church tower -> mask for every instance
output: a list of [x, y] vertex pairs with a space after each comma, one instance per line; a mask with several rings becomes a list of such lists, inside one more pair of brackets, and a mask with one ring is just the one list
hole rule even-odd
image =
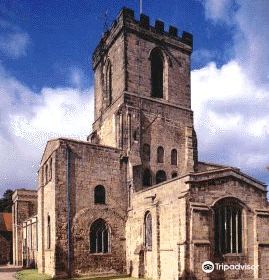
[[193, 113], [191, 109], [190, 70], [190, 57], [192, 50], [192, 35], [186, 32], [179, 36], [176, 28], [170, 25], [167, 32], [162, 21], [157, 20], [154, 26], [150, 26], [150, 21], [148, 16], [141, 14], [139, 20], [135, 20], [133, 11], [125, 8], [120, 13], [118, 17], [113, 23], [111, 29], [105, 33], [93, 55], [93, 65], [95, 80], [95, 120], [93, 126], [93, 131], [88, 140], [93, 143], [115, 147], [124, 150], [129, 159], [129, 167], [128, 178], [138, 190], [190, 172], [194, 171], [197, 158], [196, 136], [193, 127]]

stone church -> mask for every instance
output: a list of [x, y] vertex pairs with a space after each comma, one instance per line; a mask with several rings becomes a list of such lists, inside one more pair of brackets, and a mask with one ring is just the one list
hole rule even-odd
[[[126, 274], [136, 277], [167, 280], [194, 279], [269, 279], [269, 212], [266, 185], [233, 167], [202, 162], [198, 160], [197, 142], [193, 121], [193, 113], [191, 106], [190, 68], [193, 39], [190, 33], [184, 32], [180, 35], [175, 27], [164, 28], [164, 22], [157, 20], [152, 27], [148, 16], [141, 14], [139, 20], [135, 19], [133, 10], [124, 8], [107, 32], [103, 36], [93, 54], [92, 61], [95, 84], [95, 114], [92, 132], [85, 141], [61, 138], [48, 141], [40, 165], [37, 191], [18, 190], [14, 195], [13, 219], [26, 210], [24, 225], [12, 220], [18, 234], [14, 252], [14, 263], [27, 263], [30, 251], [32, 262], [38, 266], [38, 271], [56, 277], [79, 275], [103, 275]], [[251, 265], [251, 269], [239, 270], [215, 270], [211, 273], [205, 273], [202, 269], [202, 263], [209, 260], [214, 263]], [[38, 210], [30, 214], [32, 207]]]

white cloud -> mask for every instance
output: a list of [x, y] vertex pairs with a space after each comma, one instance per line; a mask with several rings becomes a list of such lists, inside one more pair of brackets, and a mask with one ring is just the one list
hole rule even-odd
[[268, 0], [259, 0], [255, 1], [249, 0], [202, 0], [204, 7], [206, 17], [214, 23], [227, 24], [230, 28], [232, 24], [234, 33], [233, 34], [233, 46], [231, 46], [232, 51], [234, 54], [234, 59], [238, 61], [246, 73], [254, 80], [258, 83], [269, 83], [269, 53], [268, 49], [269, 35], [268, 29], [269, 23], [269, 7]]
[[5, 34], [1, 34], [0, 37], [0, 51], [9, 57], [13, 58], [17, 58], [26, 55], [26, 50], [30, 42], [30, 39], [27, 33], [9, 33]]
[[204, 160], [219, 163], [237, 166], [248, 172], [252, 175], [267, 180], [268, 177], [265, 168], [269, 162], [269, 155], [267, 152], [269, 145], [269, 88], [262, 87], [249, 79], [240, 65], [235, 61], [231, 61], [218, 69], [215, 64], [211, 63], [201, 69], [192, 71], [192, 106], [194, 111], [195, 125], [198, 137], [198, 146], [200, 154], [200, 160]]
[[70, 83], [75, 87], [81, 88], [85, 87], [86, 82], [87, 80], [84, 73], [80, 68], [76, 67], [72, 67], [69, 69]]
[[[269, 183], [269, 174], [265, 167], [269, 165], [268, 147], [269, 143], [269, 51], [267, 46], [269, 39], [268, 27], [269, 23], [269, 6], [267, 0], [252, 1], [246, 0], [223, 1], [205, 0], [204, 4], [206, 16], [214, 23], [226, 24], [229, 29], [233, 24], [233, 44], [231, 48], [233, 55], [233, 59], [218, 69], [213, 61], [201, 69], [192, 71], [192, 100], [200, 154], [200, 159], [237, 166], [260, 179]], [[233, 6], [233, 12], [230, 11]]]
[[0, 167], [0, 192], [9, 187], [16, 188], [22, 187], [33, 188], [40, 159], [47, 140], [52, 138], [64, 136], [85, 140], [90, 131], [93, 118], [93, 90], [83, 90], [76, 88], [44, 88], [39, 92], [34, 92], [10, 75], [4, 68], [0, 66], [0, 152], [1, 156]]
[[229, 22], [230, 17], [231, 7], [233, 1], [231, 0], [202, 0], [203, 5], [204, 3], [205, 12], [205, 16], [215, 22], [219, 21], [220, 20], [225, 22]]
[[234, 39], [234, 46], [236, 57], [249, 76], [258, 83], [265, 83], [269, 84], [269, 48], [268, 50], [269, 34], [268, 30], [269, 24], [269, 4], [268, 0], [248, 1], [250, 0], [237, 0], [237, 4], [240, 6], [235, 16], [235, 22], [238, 29]]

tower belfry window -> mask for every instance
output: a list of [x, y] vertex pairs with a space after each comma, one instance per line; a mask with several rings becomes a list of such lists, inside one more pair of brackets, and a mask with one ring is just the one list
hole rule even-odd
[[151, 59], [151, 96], [154, 97], [159, 98], [163, 98], [163, 67], [164, 69], [163, 57], [161, 51], [157, 48], [151, 52], [150, 61]]

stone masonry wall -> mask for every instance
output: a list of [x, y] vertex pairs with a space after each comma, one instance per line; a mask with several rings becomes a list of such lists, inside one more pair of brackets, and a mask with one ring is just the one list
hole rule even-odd
[[[89, 144], [91, 143], [63, 140], [59, 140], [60, 144], [56, 157], [57, 183], [55, 188], [56, 194], [56, 246], [55, 250], [56, 256], [56, 265], [57, 273], [63, 271], [67, 272], [67, 254], [68, 250], [67, 235], [67, 174], [66, 149], [69, 148], [70, 154], [69, 178], [70, 188], [70, 221], [71, 225], [70, 240], [70, 258], [72, 274], [121, 273], [125, 271], [125, 227], [127, 202], [126, 181], [126, 164], [121, 158], [122, 154], [121, 150]], [[99, 218], [104, 219], [111, 230], [111, 252], [107, 254], [91, 254], [89, 251], [89, 229], [91, 224]], [[103, 185], [106, 190], [106, 204], [100, 205], [94, 203], [94, 188], [98, 185]]]
[[1, 247], [0, 254], [0, 265], [7, 264], [10, 260], [10, 252], [12, 249], [11, 243], [12, 245], [11, 239], [8, 239], [1, 235], [3, 234], [0, 231], [0, 249]]
[[22, 236], [23, 238], [22, 226], [23, 222], [31, 216], [36, 215], [37, 211], [37, 196], [36, 191], [32, 190], [18, 189], [13, 194], [12, 198], [13, 202], [12, 211], [12, 222], [13, 226], [12, 230], [13, 234], [13, 263], [16, 265], [23, 265], [23, 253], [22, 249], [23, 247], [23, 243]]
[[[253, 279], [253, 277], [263, 277], [262, 280], [269, 276], [268, 272], [269, 266], [267, 257], [269, 240], [268, 236], [269, 220], [269, 210], [265, 191], [240, 180], [227, 177], [228, 178], [213, 178], [203, 183], [196, 183], [191, 187], [190, 202], [190, 241], [192, 245], [190, 249], [190, 269], [198, 279], [237, 279], [241, 277], [245, 279]], [[226, 255], [221, 259], [214, 257], [214, 238], [213, 205], [219, 200], [227, 197], [233, 197], [238, 199], [244, 206], [242, 215], [243, 217], [243, 254]], [[255, 270], [235, 271], [216, 271], [208, 275], [201, 270], [201, 264], [207, 260], [211, 260], [214, 262], [221, 262], [231, 264], [242, 263], [240, 264], [260, 265]]]
[[37, 261], [38, 271], [41, 273], [45, 273], [54, 276], [56, 275], [55, 263], [56, 233], [56, 211], [55, 202], [56, 198], [55, 194], [56, 180], [56, 150], [58, 149], [58, 145], [57, 141], [49, 141], [44, 152], [39, 171], [38, 201], [38, 232], [41, 232], [42, 234], [40, 238], [38, 238], [38, 248]]
[[[128, 213], [128, 220], [126, 226], [127, 252], [127, 267], [132, 276], [137, 277], [143, 273], [145, 278], [169, 280], [178, 279], [178, 277], [185, 269], [186, 219], [186, 202], [185, 195], [188, 187], [185, 183], [186, 178], [181, 179], [174, 179], [151, 188], [132, 194], [131, 204]], [[144, 230], [144, 219], [146, 211], [150, 211], [152, 218], [152, 239], [153, 237], [152, 251], [145, 249], [144, 244], [145, 233]]]
[[163, 50], [164, 58], [164, 99], [175, 105], [178, 105], [183, 107], [190, 108], [190, 59], [189, 54], [183, 52], [178, 48], [174, 48], [166, 44], [164, 48], [162, 42], [152, 38], [149, 34], [147, 38], [144, 34], [136, 33], [137, 34], [128, 33], [126, 43], [127, 60], [128, 62], [127, 73], [128, 77], [127, 82], [127, 91], [149, 97], [151, 96], [151, 68], [150, 53], [155, 47], [159, 47]]

